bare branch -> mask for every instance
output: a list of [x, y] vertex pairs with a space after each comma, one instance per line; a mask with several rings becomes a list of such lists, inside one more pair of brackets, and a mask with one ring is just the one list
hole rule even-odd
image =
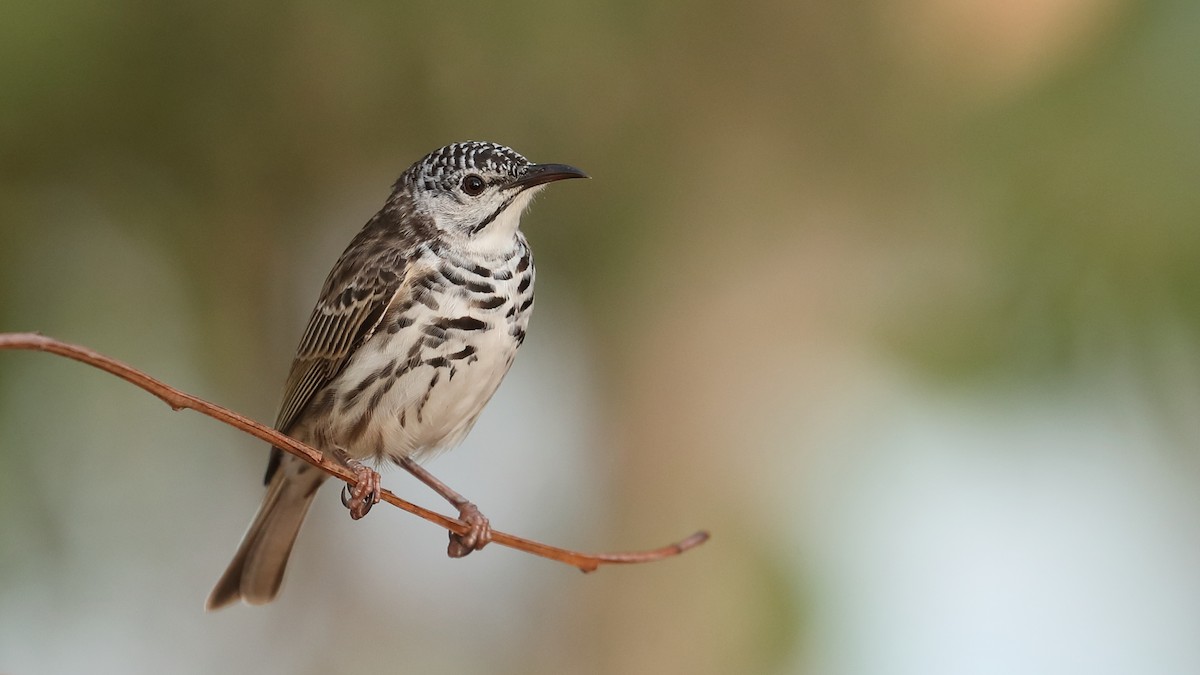
[[[154, 378], [135, 368], [82, 346], [67, 343], [35, 333], [0, 333], [0, 350], [28, 350], [48, 352], [84, 363], [119, 377], [158, 397], [174, 410], [189, 409], [218, 420], [301, 458], [323, 471], [351, 485], [356, 481], [355, 474], [341, 465], [325, 457], [318, 451], [271, 428], [228, 409], [183, 392]], [[710, 537], [706, 531], [700, 531], [676, 543], [652, 550], [628, 553], [590, 554], [558, 548], [498, 531], [492, 531], [492, 542], [573, 566], [584, 572], [590, 572], [605, 564], [627, 564], [648, 562], [676, 556], [705, 542]], [[466, 534], [469, 528], [462, 522], [403, 500], [388, 490], [383, 490], [381, 498], [394, 506], [458, 534]]]

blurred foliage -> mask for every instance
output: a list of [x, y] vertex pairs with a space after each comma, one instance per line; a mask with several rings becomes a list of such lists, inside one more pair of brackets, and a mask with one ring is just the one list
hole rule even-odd
[[981, 260], [988, 287], [942, 307], [939, 317], [907, 344], [926, 355], [923, 362], [953, 373], [1006, 370], [1019, 377], [1052, 375], [1065, 367], [1078, 371], [1121, 353], [1135, 354], [1150, 377], [1161, 375], [1165, 336], [1182, 329], [1190, 341], [1200, 336], [1200, 193], [1194, 188], [1200, 173], [1200, 127], [1188, 120], [1200, 119], [1200, 90], [1191, 74], [1200, 66], [1200, 55], [1186, 26], [1196, 26], [1200, 13], [1185, 3], [1159, 3], [1129, 13], [1121, 31], [1091, 58], [1046, 81], [1027, 96], [970, 118], [959, 135], [962, 170], [952, 189], [979, 205], [979, 221], [964, 224], [987, 250]]

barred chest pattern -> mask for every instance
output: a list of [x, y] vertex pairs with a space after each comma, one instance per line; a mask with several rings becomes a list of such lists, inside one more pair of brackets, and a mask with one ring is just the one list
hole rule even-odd
[[411, 289], [402, 302], [389, 306], [374, 333], [359, 348], [343, 371], [316, 395], [302, 422], [293, 433], [318, 447], [336, 447], [355, 459], [422, 458], [455, 445], [467, 434], [507, 373], [524, 338], [534, 302], [534, 267], [532, 253], [524, 237], [517, 232], [509, 249], [490, 256], [451, 251], [437, 239], [418, 246], [406, 272], [405, 286]]

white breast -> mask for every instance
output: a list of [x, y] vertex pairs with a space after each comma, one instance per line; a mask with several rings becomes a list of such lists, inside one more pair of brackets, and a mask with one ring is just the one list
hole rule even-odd
[[[349, 406], [340, 403], [326, 420], [329, 439], [353, 458], [422, 457], [454, 446], [466, 435], [510, 368], [527, 326], [532, 296], [532, 263], [524, 274], [516, 271], [520, 256], [513, 256], [499, 271], [500, 278], [470, 277], [491, 285], [491, 292], [473, 293], [445, 281], [431, 290], [437, 308], [416, 302], [404, 315], [412, 324], [390, 333], [384, 324], [355, 354], [331, 387], [340, 392], [350, 391], [398, 360], [412, 359], [419, 362], [415, 367], [404, 367], [398, 376], [376, 377]], [[474, 325], [474, 321], [483, 322], [487, 327], [440, 331], [434, 327], [452, 320], [470, 320], [456, 325]], [[480, 308], [478, 301], [486, 298], [488, 306], [502, 298], [503, 303]], [[525, 291], [518, 289], [526, 276]]]

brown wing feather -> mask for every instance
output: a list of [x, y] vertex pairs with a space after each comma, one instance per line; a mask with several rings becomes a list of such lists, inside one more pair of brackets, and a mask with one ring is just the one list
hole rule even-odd
[[[286, 433], [311, 400], [314, 394], [338, 375], [354, 353], [373, 333], [388, 307], [402, 288], [402, 269], [389, 274], [390, 283], [380, 278], [377, 267], [356, 275], [343, 287], [329, 284], [337, 278], [333, 274], [313, 312], [292, 365], [286, 385], [282, 403], [275, 427]], [[407, 266], [401, 259], [398, 265]]]
[[[354, 276], [345, 288], [350, 293], [343, 293], [341, 284], [335, 283], [341, 262], [327, 281], [326, 286], [311, 316], [290, 371], [275, 427], [286, 434], [317, 392], [338, 375], [358, 348], [371, 337], [388, 309], [399, 297], [409, 292], [404, 273], [408, 267], [407, 262], [397, 256], [396, 263], [388, 268], [390, 273], [378, 274], [380, 268], [374, 267], [369, 275], [367, 269]], [[273, 447], [263, 483], [269, 484], [282, 459], [282, 451]], [[341, 299], [351, 299], [347, 304]]]
[[[358, 348], [371, 337], [390, 306], [410, 294], [411, 258], [418, 243], [432, 241], [436, 236], [436, 230], [428, 219], [413, 212], [404, 192], [396, 191], [381, 211], [375, 215], [353, 239], [329, 274], [304, 332], [289, 374], [275, 428], [287, 434], [317, 393], [340, 373]], [[281, 451], [273, 449], [264, 481], [269, 482], [281, 459]]]

